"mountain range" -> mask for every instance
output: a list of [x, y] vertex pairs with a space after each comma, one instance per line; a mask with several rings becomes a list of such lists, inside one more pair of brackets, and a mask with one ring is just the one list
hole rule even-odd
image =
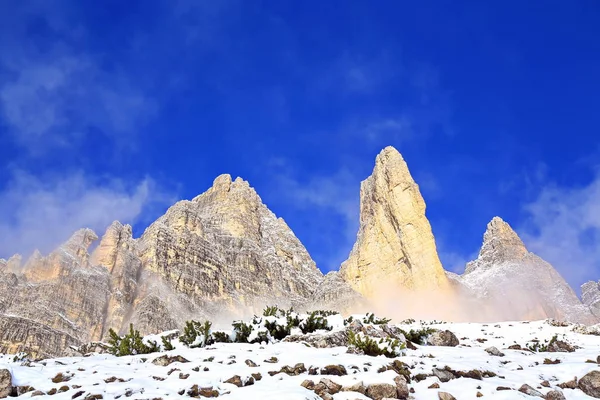
[[360, 194], [360, 224], [356, 242], [348, 258], [337, 271], [323, 275], [305, 248], [284, 220], [271, 212], [248, 182], [225, 174], [216, 178], [211, 188], [193, 199], [179, 201], [147, 228], [139, 238], [133, 238], [131, 226], [114, 221], [100, 239], [91, 229], [82, 229], [47, 256], [35, 251], [27, 260], [16, 254], [7, 260], [0, 259], [0, 353], [26, 352], [41, 357], [68, 353], [72, 346], [105, 339], [110, 328], [123, 332], [132, 324], [144, 334], [181, 328], [187, 319], [208, 319], [218, 322], [249, 316], [269, 304], [304, 310], [319, 308], [342, 311], [379, 310], [396, 319], [407, 317], [480, 321], [525, 320], [551, 318], [587, 324], [600, 321], [600, 282], [589, 282], [582, 286], [582, 301], [552, 266], [528, 250], [513, 229], [497, 216], [488, 224], [478, 258], [467, 264], [462, 276], [445, 271], [439, 258], [433, 233], [425, 212], [425, 202], [401, 154], [392, 147], [386, 147], [377, 157], [372, 175], [362, 182]]

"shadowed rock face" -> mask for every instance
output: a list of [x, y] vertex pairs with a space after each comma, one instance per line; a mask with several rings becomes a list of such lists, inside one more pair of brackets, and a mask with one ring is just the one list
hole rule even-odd
[[[361, 297], [340, 279], [325, 279], [303, 246], [283, 220], [276, 217], [264, 204], [247, 182], [224, 175], [216, 179], [212, 188], [190, 201], [179, 201], [148, 228], [139, 239], [133, 239], [131, 227], [115, 221], [108, 229], [91, 256], [87, 249], [97, 237], [89, 228], [77, 231], [68, 241], [46, 257], [36, 251], [22, 266], [20, 256], [0, 262], [0, 352], [26, 351], [36, 356], [64, 354], [66, 347], [105, 338], [110, 327], [123, 332], [131, 322], [143, 333], [154, 333], [182, 327], [186, 320], [209, 318], [219, 315], [239, 316], [260, 311], [264, 305], [294, 306], [297, 310], [315, 304], [314, 298], [320, 298], [335, 309]], [[325, 286], [331, 293], [315, 292]]]
[[596, 317], [600, 319], [600, 282], [589, 281], [581, 286], [582, 294], [582, 301], [585, 305], [589, 307], [591, 311]]
[[450, 288], [449, 284], [438, 256], [430, 224], [425, 215], [425, 203], [417, 185], [413, 179], [404, 160], [398, 151], [392, 147], [387, 147], [377, 157], [372, 175], [361, 183], [360, 206], [360, 224], [357, 240], [348, 259], [341, 265], [340, 274], [354, 289], [368, 298], [375, 298], [382, 289], [407, 291], [414, 290], [424, 291]]
[[467, 288], [470, 294], [494, 311], [495, 319], [537, 319], [552, 318], [582, 323], [595, 323], [596, 319], [587, 307], [583, 305], [569, 285], [551, 265], [533, 253], [528, 252], [522, 241], [507, 223], [496, 216], [488, 225], [481, 250], [477, 259], [467, 264], [464, 275], [454, 278]]

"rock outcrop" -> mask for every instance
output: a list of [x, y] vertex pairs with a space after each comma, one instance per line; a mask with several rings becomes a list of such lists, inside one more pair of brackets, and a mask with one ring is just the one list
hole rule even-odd
[[484, 237], [483, 244], [477, 259], [467, 264], [464, 274], [458, 279], [478, 302], [482, 310], [487, 306], [488, 318], [496, 320], [505, 319], [526, 319], [531, 320], [549, 318], [581, 323], [593, 323], [597, 321], [587, 307], [583, 305], [569, 285], [551, 265], [536, 255], [528, 251], [522, 241], [510, 226], [499, 217], [495, 217], [488, 225]]
[[589, 281], [581, 286], [582, 296], [582, 303], [589, 307], [591, 311], [596, 317], [600, 319], [600, 282]]
[[139, 239], [133, 239], [131, 226], [115, 222], [108, 228], [92, 254], [88, 250], [98, 236], [89, 229], [81, 229], [55, 251], [45, 257], [37, 251], [23, 264], [19, 255], [0, 262], [0, 352], [25, 351], [35, 356], [59, 355], [67, 348], [106, 338], [109, 328], [124, 332], [132, 322], [143, 334], [181, 328], [186, 320], [210, 318], [217, 316], [241, 317], [261, 311], [266, 304], [299, 309], [325, 306], [346, 311], [362, 298], [334, 273], [324, 278], [306, 250], [284, 221], [273, 214], [247, 182], [239, 178], [233, 181], [229, 175], [220, 175], [209, 190], [190, 201], [179, 201], [147, 229]]
[[404, 160], [398, 151], [392, 147], [387, 147], [377, 156], [374, 170], [371, 176], [362, 182], [360, 194], [360, 224], [357, 240], [348, 259], [341, 266], [340, 273], [344, 280], [357, 291], [369, 299], [373, 299], [384, 293], [399, 291], [425, 291], [450, 289], [450, 286], [439, 259], [431, 227], [425, 215], [425, 203], [417, 185], [413, 179]]

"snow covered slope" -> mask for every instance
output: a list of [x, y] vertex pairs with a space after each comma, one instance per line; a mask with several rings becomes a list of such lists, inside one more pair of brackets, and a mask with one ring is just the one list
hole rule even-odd
[[[600, 369], [597, 363], [600, 352], [600, 336], [578, 333], [595, 330], [577, 325], [558, 326], [550, 321], [506, 322], [495, 324], [459, 323], [410, 323], [397, 325], [406, 331], [428, 327], [451, 331], [460, 339], [457, 347], [421, 346], [405, 350], [404, 355], [394, 359], [346, 353], [347, 347], [321, 348], [308, 347], [303, 343], [249, 344], [218, 344], [205, 348], [190, 349], [179, 344], [173, 351], [145, 355], [118, 357], [102, 354], [79, 357], [50, 359], [34, 362], [14, 362], [12, 356], [0, 356], [0, 368], [11, 371], [14, 386], [30, 386], [32, 390], [21, 397], [55, 392], [53, 399], [71, 399], [114, 398], [148, 399], [189, 398], [205, 388], [204, 394], [213, 394], [226, 399], [286, 399], [290, 400], [321, 399], [318, 395], [301, 385], [307, 379], [317, 384], [324, 378], [334, 393], [339, 388], [335, 384], [359, 390], [375, 388], [365, 393], [375, 397], [375, 389], [395, 388], [399, 375], [392, 369], [379, 373], [394, 360], [405, 362], [410, 372], [410, 398], [426, 400], [438, 399], [438, 392], [448, 392], [458, 400], [476, 398], [478, 391], [484, 398], [507, 399], [531, 398], [518, 390], [525, 383], [543, 395], [553, 390], [561, 391], [567, 399], [590, 399], [581, 389], [562, 389], [559, 385]], [[518, 344], [523, 347], [548, 344], [554, 336], [576, 348], [574, 352], [537, 352], [507, 348]], [[368, 399], [367, 395], [354, 391], [340, 391], [332, 396], [325, 393], [322, 398], [345, 399]], [[184, 358], [164, 366], [152, 362], [163, 355], [171, 357], [180, 356]], [[270, 372], [279, 371], [286, 366], [291, 375], [283, 372], [271, 376]], [[460, 371], [469, 372], [471, 378], [459, 377]], [[502, 355], [491, 355], [492, 347], [496, 347]], [[323, 374], [344, 371], [346, 375], [339, 376]], [[476, 379], [479, 374], [496, 376]]]

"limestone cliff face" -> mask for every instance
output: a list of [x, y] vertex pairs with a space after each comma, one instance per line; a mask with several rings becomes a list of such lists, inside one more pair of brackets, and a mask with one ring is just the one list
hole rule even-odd
[[[323, 278], [309, 254], [284, 221], [273, 214], [262, 202], [258, 195], [247, 182], [239, 178], [233, 181], [229, 175], [220, 175], [208, 191], [190, 201], [180, 201], [172, 207], [146, 230], [139, 240], [139, 254], [145, 272], [159, 278], [161, 291], [165, 293], [177, 293], [186, 295], [177, 301], [165, 302], [157, 298], [145, 302], [163, 303], [164, 307], [183, 318], [197, 310], [213, 315], [219, 312], [244, 310], [248, 312], [255, 311], [267, 304], [278, 304], [282, 306], [298, 306], [307, 302]], [[136, 301], [141, 302], [154, 291], [144, 290], [145, 294]]]
[[508, 319], [529, 320], [551, 318], [582, 323], [593, 323], [597, 321], [587, 307], [583, 305], [569, 285], [551, 265], [536, 255], [528, 251], [522, 241], [510, 226], [500, 218], [495, 217], [487, 226], [482, 247], [477, 259], [467, 264], [465, 272], [458, 280], [485, 306], [494, 311], [493, 319]]
[[222, 175], [215, 180], [212, 188], [190, 201], [179, 201], [148, 228], [139, 239], [133, 239], [131, 226], [115, 222], [108, 228], [92, 254], [87, 250], [98, 235], [88, 229], [82, 229], [51, 254], [44, 256], [37, 251], [23, 264], [19, 255], [0, 262], [0, 352], [26, 351], [35, 356], [63, 354], [66, 347], [105, 338], [109, 328], [124, 332], [131, 322], [143, 333], [154, 333], [182, 327], [186, 320], [212, 318], [223, 315], [238, 316], [259, 312], [266, 305], [292, 306], [299, 310], [326, 304], [328, 308], [342, 309], [362, 297], [341, 280], [331, 275], [325, 279], [306, 250], [285, 222], [270, 211], [247, 182], [239, 178], [233, 181], [229, 175]]
[[0, 351], [26, 351], [37, 356], [58, 354], [69, 345], [96, 339], [101, 336], [109, 291], [109, 275], [104, 268], [93, 267], [88, 263], [89, 255], [86, 248], [98, 237], [90, 230], [80, 230], [55, 251], [44, 258], [37, 250], [23, 266], [13, 264], [10, 272], [0, 273], [0, 328]]
[[582, 303], [589, 307], [591, 311], [596, 317], [600, 319], [600, 282], [589, 281], [581, 286], [582, 294]]
[[425, 215], [425, 203], [417, 185], [413, 179], [404, 160], [398, 151], [392, 147], [387, 147], [377, 156], [374, 170], [371, 176], [362, 182], [360, 196], [360, 226], [356, 242], [348, 259], [341, 265], [340, 274], [354, 289], [368, 298], [374, 298], [382, 289], [404, 291], [415, 290], [424, 291], [449, 289], [450, 285], [440, 262], [430, 224]]

